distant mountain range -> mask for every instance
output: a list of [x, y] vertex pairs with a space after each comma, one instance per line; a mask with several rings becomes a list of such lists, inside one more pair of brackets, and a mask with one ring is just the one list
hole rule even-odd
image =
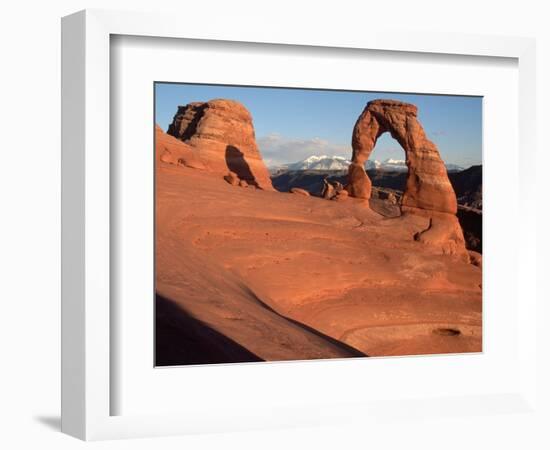
[[343, 157], [323, 155], [318, 156], [314, 155], [303, 160], [293, 163], [277, 166], [271, 169], [279, 172], [286, 171], [301, 171], [306, 170], [329, 171], [333, 171], [346, 170], [351, 163], [351, 161]]
[[[293, 163], [275, 166], [269, 168], [272, 175], [277, 175], [285, 172], [304, 171], [319, 171], [323, 172], [332, 171], [346, 171], [351, 163], [351, 161], [343, 157], [338, 156], [318, 155], [313, 155], [303, 160]], [[378, 170], [390, 172], [407, 172], [407, 167], [404, 159], [403, 160], [389, 158], [383, 161], [373, 160], [368, 160], [365, 165], [365, 170]], [[455, 164], [446, 164], [448, 172], [459, 172], [465, 169]]]

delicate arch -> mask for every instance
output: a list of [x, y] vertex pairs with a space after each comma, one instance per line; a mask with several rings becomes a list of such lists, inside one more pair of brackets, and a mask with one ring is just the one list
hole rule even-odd
[[427, 137], [417, 117], [417, 106], [393, 100], [376, 100], [369, 102], [357, 121], [353, 130], [352, 143], [353, 153], [348, 175], [348, 190], [351, 196], [369, 199], [371, 194], [371, 183], [365, 171], [364, 166], [381, 134], [388, 132], [397, 140], [405, 152], [408, 175], [401, 205], [403, 211], [427, 210], [453, 214], [457, 213], [457, 203], [456, 196], [448, 178], [447, 171], [436, 146]]

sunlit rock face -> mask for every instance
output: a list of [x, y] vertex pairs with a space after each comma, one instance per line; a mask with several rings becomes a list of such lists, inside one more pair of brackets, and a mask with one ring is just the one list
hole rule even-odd
[[387, 131], [396, 139], [405, 151], [408, 173], [405, 190], [401, 202], [401, 211], [406, 214], [414, 213], [425, 217], [429, 220], [428, 228], [414, 236], [418, 241], [441, 247], [443, 253], [456, 254], [466, 257], [463, 235], [456, 217], [457, 207], [457, 198], [448, 177], [445, 165], [435, 144], [428, 139], [417, 117], [418, 108], [414, 105], [394, 100], [379, 99], [369, 102], [358, 119], [353, 130], [352, 141], [353, 154], [349, 172], [347, 191], [354, 197], [368, 199], [371, 195], [371, 182], [364, 170], [365, 163], [369, 158], [379, 137]]
[[244, 180], [250, 185], [266, 190], [273, 190], [269, 173], [264, 163], [256, 142], [252, 118], [248, 110], [240, 103], [232, 100], [222, 99], [217, 99], [206, 102], [195, 102], [179, 107], [168, 129], [167, 133], [198, 150], [201, 158], [211, 171], [225, 174], [229, 171], [236, 173], [240, 180]]

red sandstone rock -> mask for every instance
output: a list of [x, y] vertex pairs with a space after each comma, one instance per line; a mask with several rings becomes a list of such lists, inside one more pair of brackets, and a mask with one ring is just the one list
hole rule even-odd
[[198, 154], [197, 150], [167, 134], [163, 132], [157, 124], [155, 130], [155, 143], [157, 160], [168, 164], [177, 165], [181, 165], [192, 168], [199, 169], [206, 169], [205, 165]]
[[457, 217], [451, 214], [432, 211], [429, 216], [429, 225], [427, 229], [420, 231], [415, 234], [414, 239], [417, 241], [440, 249], [443, 254], [451, 255], [455, 255], [464, 262], [470, 262], [470, 258], [466, 249], [462, 229]]
[[294, 187], [295, 188], [291, 188], [290, 191], [291, 193], [306, 196], [310, 196], [310, 193], [307, 191], [303, 189]]
[[241, 180], [245, 180], [250, 185], [266, 190], [274, 190], [271, 181], [268, 170], [264, 163], [255, 139], [255, 135], [251, 116], [247, 109], [240, 103], [232, 100], [217, 99], [206, 102], [198, 102], [179, 107], [169, 128], [168, 133], [192, 147], [197, 149], [212, 171], [224, 174], [229, 170], [235, 172]]
[[347, 200], [349, 195], [347, 191], [343, 189], [340, 191], [339, 191], [333, 199], [333, 200], [338, 201], [343, 201]]
[[334, 186], [325, 178], [323, 181], [323, 187], [321, 195], [324, 199], [330, 200], [335, 194]]
[[449, 181], [444, 163], [440, 157], [437, 147], [427, 138], [423, 129], [417, 118], [417, 107], [411, 104], [390, 100], [375, 100], [368, 103], [355, 125], [352, 138], [353, 156], [353, 164], [350, 168], [350, 186], [348, 190], [354, 196], [362, 198], [370, 198], [370, 180], [361, 173], [374, 147], [379, 136], [386, 132], [390, 132], [392, 136], [400, 143], [405, 152], [408, 170], [406, 187], [402, 201], [403, 206], [456, 214], [457, 208], [456, 196]]
[[348, 197], [349, 193], [344, 189], [343, 189], [339, 191], [338, 190], [338, 195], [346, 197]]
[[415, 239], [420, 242], [439, 247], [443, 253], [459, 255], [462, 259], [467, 259], [463, 234], [456, 216], [457, 202], [455, 193], [448, 178], [447, 171], [436, 146], [427, 137], [417, 117], [417, 106], [393, 100], [375, 100], [369, 102], [355, 124], [352, 137], [353, 157], [349, 170], [347, 191], [354, 197], [369, 199], [371, 195], [371, 183], [364, 169], [364, 164], [368, 159], [378, 139], [383, 133], [388, 132], [397, 140], [405, 151], [408, 173], [405, 191], [401, 200], [401, 213], [414, 213], [430, 218], [429, 228], [415, 234]]
[[346, 188], [349, 194], [353, 197], [368, 199], [371, 197], [372, 185], [371, 181], [366, 173], [364, 168], [364, 164], [352, 163], [348, 169], [348, 179], [349, 183]]
[[477, 252], [472, 250], [468, 250], [470, 261], [471, 264], [482, 269], [482, 256], [481, 254]]
[[[260, 190], [252, 194], [246, 189], [228, 187], [219, 177], [199, 170], [188, 170], [184, 176], [165, 164], [158, 164], [156, 172], [156, 288], [158, 293], [176, 304], [175, 315], [166, 316], [169, 347], [179, 354], [188, 352], [188, 340], [177, 340], [174, 331], [181, 325], [177, 320], [180, 310], [206, 325], [205, 334], [192, 335], [199, 343], [212, 338], [212, 329], [226, 338], [223, 348], [227, 348], [228, 339], [267, 361], [343, 357], [350, 354], [333, 346], [339, 341], [372, 356], [482, 351], [482, 271], [474, 265], [458, 262], [455, 258], [437, 254], [430, 246], [410, 241], [414, 233], [429, 227], [429, 218], [412, 214], [391, 220], [361, 205], [361, 200], [329, 201]], [[460, 330], [460, 334], [446, 336], [433, 333], [442, 329]], [[227, 362], [236, 360], [233, 353]]]
[[241, 180], [239, 180], [239, 178], [234, 172], [230, 171], [227, 175], [224, 176], [224, 180], [228, 182], [230, 184], [234, 186], [238, 186], [239, 185]]

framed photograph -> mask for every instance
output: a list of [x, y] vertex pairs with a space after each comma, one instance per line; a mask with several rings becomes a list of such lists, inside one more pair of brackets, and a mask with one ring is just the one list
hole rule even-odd
[[501, 414], [536, 415], [536, 282], [527, 262], [535, 249], [535, 216], [527, 194], [534, 163], [535, 45], [531, 39], [385, 32], [322, 34], [225, 27], [208, 30], [166, 15], [85, 11], [63, 18], [62, 307], [62, 430], [87, 440], [298, 426], [394, 421], [417, 417], [470, 419]]
[[[155, 83], [155, 365], [160, 366], [405, 355], [482, 352], [482, 97], [200, 84]], [[439, 146], [427, 137], [432, 133]]]

